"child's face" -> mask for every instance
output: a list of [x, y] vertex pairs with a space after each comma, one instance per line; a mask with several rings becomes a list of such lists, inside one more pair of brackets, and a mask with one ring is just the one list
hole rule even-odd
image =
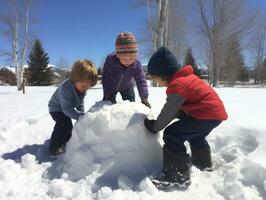
[[132, 53], [128, 54], [117, 54], [117, 56], [121, 64], [127, 67], [134, 63], [137, 57], [137, 53]]
[[167, 87], [168, 83], [160, 78], [161, 77], [152, 77], [153, 80], [157, 82], [158, 82], [159, 86], [162, 86]]
[[75, 85], [76, 89], [80, 92], [82, 93], [87, 91], [91, 86], [90, 87], [90, 82], [88, 81], [83, 81], [81, 82], [76, 82]]

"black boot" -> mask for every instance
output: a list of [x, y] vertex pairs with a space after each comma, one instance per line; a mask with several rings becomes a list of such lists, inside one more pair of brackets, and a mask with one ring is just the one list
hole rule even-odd
[[165, 190], [180, 188], [186, 188], [191, 184], [190, 177], [190, 167], [191, 167], [189, 155], [187, 154], [177, 154], [168, 149], [164, 147], [163, 150], [163, 174], [159, 175], [159, 176], [152, 180], [153, 183], [158, 189]]
[[210, 148], [209, 146], [201, 148], [196, 148], [191, 146], [191, 161], [194, 166], [203, 171], [213, 171], [212, 165], [211, 154]]

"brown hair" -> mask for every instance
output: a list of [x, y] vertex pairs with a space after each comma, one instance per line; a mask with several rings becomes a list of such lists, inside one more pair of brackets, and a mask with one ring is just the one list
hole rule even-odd
[[169, 83], [172, 77], [172, 75], [168, 76], [163, 76], [155, 75], [151, 75], [151, 79], [153, 79], [160, 78], [161, 80], [166, 82]]
[[98, 76], [96, 66], [93, 62], [87, 59], [80, 59], [82, 60], [77, 60], [73, 65], [72, 70], [70, 74], [70, 78], [74, 83], [78, 82], [89, 81], [91, 86], [91, 87], [95, 86], [98, 80]]

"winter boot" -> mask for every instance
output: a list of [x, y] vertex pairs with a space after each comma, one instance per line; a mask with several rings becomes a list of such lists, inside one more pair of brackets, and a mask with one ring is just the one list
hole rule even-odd
[[201, 148], [196, 148], [192, 146], [191, 147], [191, 161], [194, 166], [203, 171], [213, 171], [212, 165], [211, 154], [210, 148], [209, 146]]
[[151, 181], [153, 182], [153, 183], [158, 189], [163, 190], [176, 189], [181, 188], [185, 189], [191, 184], [190, 177], [190, 167], [191, 167], [189, 155], [187, 154], [177, 154], [173, 152], [165, 147], [163, 149], [163, 173]]

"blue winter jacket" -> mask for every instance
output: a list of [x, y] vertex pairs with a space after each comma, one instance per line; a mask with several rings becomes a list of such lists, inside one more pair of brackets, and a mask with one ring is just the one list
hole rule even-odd
[[52, 96], [48, 104], [49, 110], [50, 113], [55, 112], [62, 112], [69, 117], [78, 120], [79, 117], [84, 114], [84, 98], [86, 94], [86, 92], [82, 93], [79, 93], [76, 89], [74, 83], [69, 79], [66, 80], [60, 84]]

